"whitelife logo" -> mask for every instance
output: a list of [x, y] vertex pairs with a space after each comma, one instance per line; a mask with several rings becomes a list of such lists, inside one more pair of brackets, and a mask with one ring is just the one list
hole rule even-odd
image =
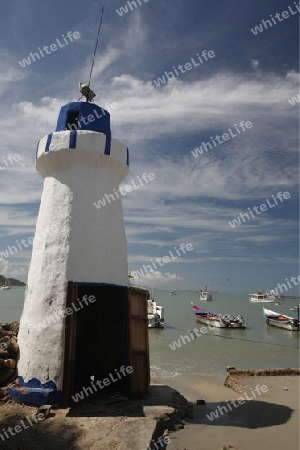
[[[241, 216], [228, 222], [232, 228], [234, 228], [239, 225], [241, 224], [241, 219], [242, 219], [244, 223], [245, 221], [255, 217], [253, 212], [252, 212], [250, 208], [248, 208], [249, 214], [247, 213], [240, 213], [239, 216]], [[272, 195], [272, 196], [274, 203], [270, 203], [269, 199], [266, 199], [266, 204], [267, 202], [268, 206], [265, 204], [261, 204], [259, 207], [255, 206], [252, 208], [257, 215], [259, 215], [263, 212], [267, 211], [268, 207], [271, 209], [277, 205], [278, 205], [278, 201], [276, 199], [274, 195]], [[284, 192], [283, 194], [280, 190], [280, 192], [278, 192], [276, 197], [282, 203], [284, 199], [286, 200], [290, 198], [290, 196], [289, 192]], [[250, 213], [251, 217], [249, 215]]]
[[[300, 11], [300, 3], [298, 3], [294, 2], [296, 9], [296, 11], [291, 8], [293, 7], [289, 6], [288, 7], [288, 11], [284, 11], [281, 13], [276, 13], [274, 18], [272, 14], [270, 14], [271, 20], [262, 20], [261, 24], [250, 29], [253, 34], [256, 35], [263, 32], [264, 30], [269, 28], [278, 23], [283, 21], [283, 20], [288, 18], [299, 13]], [[275, 19], [275, 18], [275, 16], [278, 21], [277, 23]], [[279, 16], [281, 15], [282, 17]]]
[[77, 122], [70, 125], [68, 122], [67, 127], [70, 130], [77, 130], [82, 127], [82, 123], [85, 126], [106, 115], [106, 108], [109, 112], [110, 109], [113, 110], [117, 109], [118, 107], [117, 103], [114, 102], [110, 104], [110, 102], [106, 102], [104, 106], [105, 109], [101, 108], [103, 114], [99, 115], [96, 109], [92, 110], [94, 114], [90, 114], [87, 116], [83, 116], [78, 119]]
[[254, 392], [250, 387], [250, 389], [252, 396], [253, 397], [248, 397], [247, 393], [245, 392], [244, 394], [246, 398], [246, 401], [244, 397], [240, 397], [236, 400], [232, 400], [225, 405], [227, 406], [218, 406], [218, 408], [214, 411], [207, 415], [206, 416], [210, 421], [214, 421], [213, 420], [218, 418], [224, 414], [228, 414], [229, 410], [232, 411], [232, 407], [231, 407], [230, 403], [236, 408], [241, 405], [245, 403], [247, 401], [253, 400], [258, 395], [262, 395], [260, 394], [265, 393], [268, 391], [268, 387], [265, 385], [256, 385], [255, 390], [257, 394], [256, 396]]
[[[190, 243], [186, 244], [182, 243], [181, 245], [180, 243], [179, 249], [175, 246], [174, 248], [178, 256], [174, 256], [171, 250], [169, 253], [170, 257], [168, 256], [167, 255], [161, 258], [156, 258], [155, 262], [151, 259], [152, 268], [151, 265], [146, 265], [144, 264], [142, 268], [140, 270], [132, 271], [131, 274], [133, 278], [138, 279], [139, 277], [143, 277], [149, 273], [157, 269], [156, 263], [161, 267], [166, 264], [170, 262], [175, 260], [183, 254], [186, 254], [186, 251], [190, 251], [193, 250], [193, 245]], [[181, 250], [182, 254], [180, 253]]]
[[300, 103], [300, 91], [299, 94], [296, 96], [292, 97], [292, 99], [288, 99], [288, 102], [292, 105], [290, 106], [294, 106], [296, 103]]
[[135, 188], [136, 189], [144, 185], [142, 178], [145, 182], [147, 184], [155, 179], [155, 174], [153, 173], [144, 173], [141, 180], [141, 178], [137, 175], [137, 179], [139, 183], [137, 186], [134, 181], [135, 180], [131, 180], [131, 184], [128, 184], [119, 188], [118, 190], [114, 189], [113, 188], [114, 193], [104, 195], [106, 196], [96, 202], [93, 203], [96, 208], [99, 209], [107, 204], [107, 202], [110, 203], [120, 197], [119, 193], [123, 196], [125, 196], [127, 192], [128, 193], [132, 192]]
[[65, 309], [61, 309], [57, 311], [53, 314], [46, 317], [44, 321], [34, 325], [37, 331], [40, 331], [47, 328], [48, 326], [58, 322], [63, 318], [67, 316], [79, 311], [90, 304], [94, 303], [97, 300], [95, 296], [91, 295], [88, 298], [85, 294], [82, 299], [83, 300], [77, 299], [78, 303], [77, 306], [72, 302], [70, 307], [68, 307]]
[[[18, 61], [22, 68], [24, 68], [27, 66], [31, 65], [31, 63], [36, 61], [36, 59], [39, 60], [45, 57], [44, 52], [48, 55], [58, 50], [58, 48], [62, 48], [69, 44], [69, 42], [73, 42], [73, 39], [77, 40], [81, 37], [80, 33], [77, 31], [73, 32], [69, 31], [66, 38], [63, 34], [62, 37], [65, 43], [66, 44], [61, 43], [58, 37], [54, 43], [53, 43], [49, 46], [44, 45], [43, 50], [39, 46], [38, 49], [39, 53], [34, 53], [30, 52], [29, 56], [21, 61]], [[69, 41], [68, 42], [67, 38], [69, 39]]]
[[[198, 62], [193, 58], [190, 59], [191, 62], [188, 62], [183, 65], [179, 64], [177, 67], [173, 66], [174, 73], [173, 70], [169, 72], [165, 71], [163, 76], [158, 78], [155, 80], [153, 80], [153, 84], [157, 87], [161, 86], [159, 85], [164, 85], [172, 78], [178, 77], [182, 74], [183, 74], [192, 69], [199, 66], [209, 59], [213, 58], [215, 57], [215, 53], [211, 50], [207, 52], [207, 50], [203, 50], [200, 57], [199, 53], [197, 53], [197, 58]], [[174, 74], [175, 71], [175, 76]]]
[[21, 158], [19, 154], [13, 154], [15, 155], [10, 154], [6, 157], [2, 157], [4, 166], [3, 167], [0, 163], [0, 170], [4, 170], [9, 167], [11, 166], [16, 162], [20, 161]]
[[97, 381], [91, 383], [91, 386], [85, 387], [83, 387], [83, 390], [75, 395], [76, 396], [72, 396], [72, 399], [76, 402], [83, 400], [85, 396], [88, 396], [98, 391], [98, 388], [103, 389], [107, 386], [109, 386], [113, 381], [113, 383], [118, 381], [129, 374], [133, 373], [133, 371], [134, 371], [132, 366], [127, 366], [126, 368], [123, 364], [123, 366], [121, 366], [119, 370], [115, 369], [115, 374], [118, 378], [114, 378], [114, 374], [110, 373], [108, 374], [109, 378], [105, 378], [101, 381], [102, 380], [95, 380]]
[[[4, 441], [12, 436], [14, 436], [18, 433], [22, 432], [23, 430], [27, 429], [31, 426], [32, 426], [45, 419], [45, 415], [42, 413], [37, 413], [39, 414], [33, 413], [35, 414], [32, 414], [31, 418], [27, 417], [23, 420], [20, 421], [20, 425], [16, 425], [15, 427], [8, 427], [6, 431], [3, 427], [3, 430], [1, 434], [0, 432], [0, 438]], [[25, 424], [25, 419], [29, 423]], [[32, 418], [34, 422], [31, 421]]]
[[[132, 5], [134, 5], [135, 8], [138, 8], [138, 5], [142, 6], [141, 0], [137, 0], [138, 4], [137, 5], [136, 1], [130, 1], [128, 0], [126, 4], [122, 7], [119, 7], [121, 8], [115, 10], [119, 16], [123, 16], [123, 14], [125, 14], [129, 12], [128, 7], [128, 5], [131, 11], [134, 9]], [[142, 0], [145, 2], [143, 3], [147, 3], [150, 0]]]
[[26, 248], [33, 244], [34, 240], [38, 241], [39, 240], [43, 238], [45, 239], [49, 234], [51, 231], [51, 226], [46, 226], [48, 227], [42, 230], [37, 230], [35, 236], [30, 236], [27, 240], [22, 238], [20, 243], [17, 239], [15, 242], [17, 246], [17, 248], [14, 244], [13, 246], [8, 246], [6, 250], [2, 251], [0, 251], [0, 261], [2, 261], [6, 258], [8, 258], [21, 251], [25, 248]]
[[[244, 133], [248, 129], [254, 128], [252, 122], [248, 121], [247, 122], [241, 121], [239, 125], [234, 124], [235, 130], [236, 130], [238, 134], [234, 134], [230, 127], [228, 130], [229, 133], [223, 133], [222, 136], [218, 135], [215, 136], [215, 138], [211, 137], [210, 139], [211, 139], [215, 148], [218, 145], [222, 145], [224, 142], [241, 134], [241, 129]], [[203, 154], [204, 149], [207, 153], [208, 150], [213, 148], [210, 142], [202, 142], [202, 143], [199, 148], [196, 148], [193, 150], [191, 152], [194, 157], [197, 157], [202, 154]], [[216, 140], [218, 144], [215, 143]]]

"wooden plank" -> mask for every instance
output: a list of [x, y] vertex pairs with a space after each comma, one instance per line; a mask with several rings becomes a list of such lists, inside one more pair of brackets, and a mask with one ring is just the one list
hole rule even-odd
[[[76, 310], [71, 315], [67, 315], [65, 319], [65, 329], [64, 370], [63, 381], [62, 406], [68, 406], [70, 398], [73, 392], [74, 388], [74, 373], [75, 359], [76, 337], [76, 319], [77, 321]], [[78, 289], [76, 285], [70, 280], [68, 283], [67, 289], [66, 308], [71, 307], [72, 303], [77, 304], [77, 293]]]
[[144, 395], [148, 391], [150, 380], [149, 342], [147, 312], [147, 306], [148, 290], [132, 287], [129, 290], [128, 318], [129, 328], [129, 361], [134, 370], [133, 374], [130, 376], [129, 389], [131, 395]]

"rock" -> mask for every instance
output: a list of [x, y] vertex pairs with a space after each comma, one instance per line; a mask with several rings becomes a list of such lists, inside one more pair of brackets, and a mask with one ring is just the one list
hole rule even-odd
[[12, 359], [6, 359], [4, 363], [5, 368], [6, 367], [15, 368], [17, 364], [16, 360]]
[[0, 399], [2, 399], [7, 396], [7, 388], [0, 388]]
[[15, 369], [14, 368], [6, 367], [2, 367], [0, 373], [0, 385], [1, 385], [10, 380], [15, 373]]
[[37, 411], [37, 414], [42, 413], [46, 419], [50, 414], [50, 410], [51, 412], [52, 405], [42, 405], [44, 406], [40, 406]]
[[[5, 385], [14, 380], [16, 375], [16, 369], [19, 350], [19, 346], [17, 342], [17, 336], [19, 328], [18, 322], [9, 323], [0, 323], [0, 386]], [[1, 401], [4, 401], [5, 398], [8, 398], [7, 393], [3, 394], [3, 390], [0, 394]]]
[[8, 345], [8, 349], [10, 353], [17, 354], [19, 350], [19, 346], [17, 342], [16, 337], [12, 337], [9, 344]]
[[8, 351], [3, 349], [0, 347], [0, 358], [4, 358], [9, 356], [9, 352]]

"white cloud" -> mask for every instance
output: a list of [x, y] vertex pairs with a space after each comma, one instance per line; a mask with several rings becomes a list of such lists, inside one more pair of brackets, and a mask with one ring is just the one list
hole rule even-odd
[[165, 273], [153, 270], [153, 271], [149, 272], [145, 275], [135, 280], [133, 280], [131, 284], [135, 285], [136, 283], [140, 285], [144, 285], [149, 286], [153, 282], [155, 287], [158, 287], [163, 286], [170, 282], [174, 282], [183, 281], [182, 277], [174, 273], [165, 272], [167, 273]]
[[259, 62], [259, 61], [255, 59], [251, 59], [251, 66], [253, 69], [257, 69], [258, 68], [260, 63]]

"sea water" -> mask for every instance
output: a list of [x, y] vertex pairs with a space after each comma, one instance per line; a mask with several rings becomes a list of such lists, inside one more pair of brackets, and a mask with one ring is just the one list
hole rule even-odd
[[[212, 302], [200, 302], [197, 292], [182, 292], [178, 291], [178, 295], [171, 295], [164, 291], [155, 291], [154, 296], [157, 303], [164, 307], [166, 324], [164, 329], [149, 329], [150, 361], [152, 377], [171, 377], [188, 372], [205, 375], [223, 375], [228, 364], [237, 368], [262, 368], [299, 367], [299, 353], [298, 349], [299, 333], [268, 326], [262, 312], [263, 307], [292, 316], [297, 318], [297, 312], [288, 310], [290, 307], [296, 305], [298, 301], [292, 299], [280, 300], [281, 305], [277, 306], [273, 304], [255, 304], [248, 301], [247, 294], [243, 295], [214, 294]], [[195, 328], [199, 329], [206, 326], [198, 323], [192, 313], [191, 302], [203, 308], [218, 314], [241, 314], [247, 321], [247, 329], [228, 329], [222, 328], [208, 329], [207, 333], [193, 339], [190, 331]], [[25, 288], [14, 288], [10, 290], [0, 291], [0, 322], [20, 321], [24, 300]], [[170, 347], [176, 341], [181, 341], [181, 347], [174, 350]]]

